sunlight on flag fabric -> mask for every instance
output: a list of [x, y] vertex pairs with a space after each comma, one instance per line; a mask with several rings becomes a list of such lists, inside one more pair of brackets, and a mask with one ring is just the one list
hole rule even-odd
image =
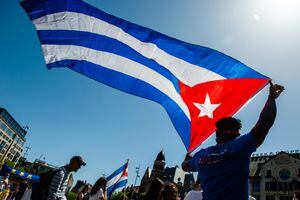
[[106, 13], [80, 0], [24, 0], [21, 4], [34, 25], [41, 43], [46, 64], [49, 69], [59, 67], [66, 67], [97, 81], [130, 94], [145, 98], [158, 103], [164, 107], [189, 153], [194, 150], [206, 140], [215, 130], [214, 123], [222, 117], [234, 115], [256, 94], [268, 83], [269, 78], [259, 73], [242, 63], [224, 54], [212, 49], [180, 41], [150, 29], [129, 22]]

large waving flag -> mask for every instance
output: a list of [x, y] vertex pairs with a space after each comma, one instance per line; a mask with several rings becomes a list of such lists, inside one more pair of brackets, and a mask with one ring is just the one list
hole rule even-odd
[[108, 177], [107, 178], [107, 195], [108, 199], [110, 198], [114, 191], [120, 188], [122, 188], [126, 186], [128, 181], [128, 160], [127, 163], [122, 166], [114, 172]]
[[66, 67], [102, 83], [131, 94], [157, 102], [165, 108], [184, 144], [187, 150], [191, 152], [209, 137], [215, 130], [215, 122], [222, 117], [233, 115], [252, 97], [268, 83], [268, 78], [234, 59], [217, 51], [208, 48], [187, 43], [167, 36], [152, 30], [110, 15], [80, 0], [26, 0], [20, 3], [34, 24], [41, 42], [46, 64], [49, 69], [56, 67]]

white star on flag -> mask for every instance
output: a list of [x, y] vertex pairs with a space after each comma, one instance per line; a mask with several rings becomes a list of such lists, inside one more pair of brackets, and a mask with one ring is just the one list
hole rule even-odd
[[213, 118], [213, 112], [222, 104], [212, 104], [210, 98], [209, 94], [207, 92], [204, 104], [196, 103], [193, 104], [200, 110], [199, 117], [198, 115], [199, 119], [201, 117], [208, 116], [209, 118]]

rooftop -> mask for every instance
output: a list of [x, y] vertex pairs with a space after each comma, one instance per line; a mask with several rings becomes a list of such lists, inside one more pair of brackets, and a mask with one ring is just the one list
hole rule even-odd
[[260, 153], [254, 154], [251, 156], [250, 163], [250, 176], [257, 176], [259, 173], [262, 166], [267, 162], [278, 156], [278, 155], [283, 153], [298, 159], [300, 159], [300, 154], [299, 150], [292, 150], [290, 151], [280, 151], [273, 153], [274, 152], [266, 153]]
[[11, 129], [16, 133], [22, 138], [25, 140], [25, 137], [27, 133], [27, 131], [21, 127], [21, 125], [10, 115], [8, 111], [3, 108], [0, 107], [0, 117], [9, 127]]

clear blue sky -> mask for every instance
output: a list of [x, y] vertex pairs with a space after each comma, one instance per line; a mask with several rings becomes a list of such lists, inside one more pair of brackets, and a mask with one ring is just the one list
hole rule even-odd
[[[29, 161], [38, 158], [42, 153], [47, 162], [57, 165], [64, 165], [71, 156], [77, 154], [82, 155], [88, 163], [75, 177], [93, 182], [103, 173], [108, 174], [125, 162], [127, 158], [131, 159], [129, 175], [131, 184], [134, 179], [135, 167], [140, 164], [142, 176], [147, 166], [151, 167], [156, 154], [163, 148], [165, 152], [168, 166], [180, 165], [185, 153], [185, 149], [165, 111], [160, 105], [147, 100], [126, 94], [89, 79], [68, 69], [46, 69], [38, 39], [33, 26], [19, 5], [17, 0], [0, 0], [0, 106], [6, 108], [22, 126], [29, 123], [30, 129], [28, 133], [26, 146], [30, 145], [32, 149], [29, 153]], [[85, 0], [89, 3], [109, 13], [185, 41], [213, 48], [225, 53], [241, 61], [286, 87], [286, 91], [278, 101], [278, 118], [265, 143], [257, 151], [264, 152], [299, 149], [300, 135], [299, 131], [300, 95], [299, 89], [300, 37], [300, 4], [298, 0], [254, 0], [250, 1], [230, 0], [225, 1], [181, 0], [153, 0], [149, 1], [137, 0]], [[243, 122], [243, 133], [249, 131], [256, 121], [267, 96], [265, 89], [237, 115]], [[203, 145], [204, 147], [214, 144], [214, 136]]]

